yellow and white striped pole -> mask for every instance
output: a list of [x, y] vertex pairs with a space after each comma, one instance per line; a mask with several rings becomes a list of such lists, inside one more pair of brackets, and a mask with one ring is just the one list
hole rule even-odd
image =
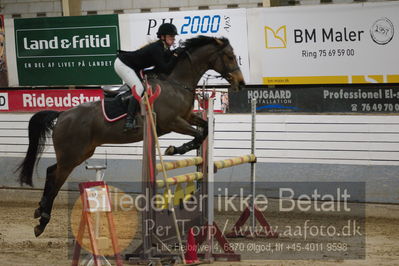
[[157, 188], [162, 188], [166, 187], [166, 183], [168, 183], [170, 185], [175, 185], [181, 183], [186, 183], [191, 182], [195, 180], [199, 180], [203, 178], [203, 173], [199, 172], [192, 172], [194, 173], [190, 173], [167, 178], [165, 184], [165, 180], [156, 180], [157, 186]]
[[251, 154], [240, 156], [222, 160], [216, 161], [214, 163], [215, 172], [220, 169], [226, 168], [242, 164], [247, 163], [252, 163], [256, 162], [256, 157], [252, 152]]
[[[166, 171], [167, 171], [175, 169], [198, 165], [202, 163], [203, 161], [202, 157], [198, 157], [200, 156], [196, 157], [180, 160], [168, 162], [164, 162], [164, 166]], [[159, 162], [156, 166], [156, 168], [158, 172], [162, 171], [162, 166]]]

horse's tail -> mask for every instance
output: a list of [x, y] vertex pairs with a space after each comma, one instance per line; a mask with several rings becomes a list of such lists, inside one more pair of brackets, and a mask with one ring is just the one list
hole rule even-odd
[[49, 111], [41, 111], [33, 115], [30, 120], [28, 129], [29, 135], [29, 144], [27, 152], [25, 157], [23, 161], [19, 166], [16, 171], [18, 171], [21, 169], [19, 176], [20, 185], [25, 184], [33, 186], [32, 181], [33, 170], [35, 165], [36, 160], [38, 160], [45, 146], [46, 141], [46, 137], [54, 127], [53, 121], [59, 116], [60, 112], [54, 111]]

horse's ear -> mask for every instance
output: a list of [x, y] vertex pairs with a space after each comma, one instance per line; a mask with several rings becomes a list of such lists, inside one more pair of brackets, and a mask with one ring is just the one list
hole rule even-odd
[[217, 38], [215, 38], [216, 44], [220, 46], [223, 46], [224, 44], [224, 43], [221, 39]]

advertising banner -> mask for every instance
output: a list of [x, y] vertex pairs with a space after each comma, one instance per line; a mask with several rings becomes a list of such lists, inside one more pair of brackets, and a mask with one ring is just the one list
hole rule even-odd
[[[222, 9], [220, 10], [188, 11], [180, 12], [145, 13], [137, 14], [123, 14], [119, 16], [119, 23], [121, 30], [121, 50], [135, 50], [157, 39], [156, 33], [159, 26], [163, 23], [172, 23], [177, 27], [179, 35], [176, 38], [175, 48], [182, 42], [187, 39], [201, 35], [217, 37], [224, 37], [228, 38], [232, 46], [237, 57], [238, 62], [245, 79], [249, 81], [249, 67], [247, 39], [246, 9]], [[219, 84], [227, 84], [226, 80], [216, 79], [209, 79], [206, 83], [210, 85]], [[209, 71], [205, 74], [216, 75], [215, 71]], [[203, 84], [204, 78], [198, 83]]]
[[265, 88], [251, 88], [229, 95], [230, 108], [229, 111], [233, 113], [251, 113], [251, 98], [257, 99], [257, 112], [297, 112], [320, 113], [399, 113], [399, 86], [381, 85], [382, 86], [364, 87], [355, 87], [335, 86], [315, 87], [293, 86], [282, 88], [267, 89]]
[[118, 84], [122, 82], [115, 73], [113, 68], [116, 52], [120, 48], [118, 21], [117, 15], [100, 15], [96, 16], [62, 17], [47, 18], [14, 19], [16, 56], [19, 82], [19, 86], [76, 85], [95, 85]]
[[399, 57], [397, 50], [399, 46], [399, 39], [396, 32], [399, 28], [399, 2], [390, 2], [386, 3], [368, 3], [345, 5], [325, 5], [302, 7], [262, 8], [262, 25], [253, 25], [249, 22], [249, 27], [256, 27], [257, 34], [264, 36], [262, 53], [254, 56], [262, 57], [262, 76], [263, 84], [271, 85], [276, 84], [336, 84], [359, 83], [399, 83], [399, 71], [397, 64]]
[[103, 92], [101, 89], [97, 89], [57, 90], [46, 89], [48, 90], [15, 90], [0, 91], [0, 112], [35, 112], [43, 110], [50, 110], [63, 111], [83, 103], [101, 100], [103, 97]]
[[5, 33], [4, 16], [2, 15], [0, 15], [0, 87], [8, 87], [7, 67], [6, 61], [5, 46]]

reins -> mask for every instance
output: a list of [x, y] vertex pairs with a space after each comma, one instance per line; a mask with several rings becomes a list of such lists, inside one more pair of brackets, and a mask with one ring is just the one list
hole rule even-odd
[[[206, 80], [207, 81], [211, 79], [223, 79], [223, 78], [230, 82], [231, 78], [231, 74], [236, 71], [239, 71], [240, 69], [238, 65], [234, 68], [230, 68], [228, 67], [223, 59], [224, 50], [228, 47], [229, 43], [227, 42], [228, 43], [224, 43], [222, 47], [214, 53], [211, 57], [217, 56], [217, 58], [215, 61], [215, 65], [217, 60], [221, 60], [222, 65], [224, 70], [220, 75], [204, 74], [203, 76]], [[193, 64], [192, 56], [190, 52], [187, 49], [185, 52], [187, 55], [189, 61], [194, 71], [194, 72], [198, 73], [199, 71], [196, 70], [195, 64]]]
[[[218, 63], [218, 60], [221, 60], [220, 64], [221, 63], [223, 71], [218, 75], [204, 73], [202, 76], [208, 84], [208, 80], [215, 79], [225, 79], [229, 82], [232, 78], [232, 74], [236, 71], [241, 71], [238, 65], [232, 68], [226, 65], [225, 59], [223, 61], [224, 52], [229, 46], [229, 41], [225, 41], [221, 47], [211, 54], [209, 58], [211, 62], [215, 65]], [[192, 53], [189, 50], [190, 48], [184, 50], [184, 54], [186, 54], [187, 58], [194, 74], [199, 74], [201, 71], [194, 62]], [[196, 87], [191, 87], [184, 84], [175, 80], [169, 80], [168, 78], [168, 82], [173, 83], [182, 89], [187, 90], [195, 95]]]

